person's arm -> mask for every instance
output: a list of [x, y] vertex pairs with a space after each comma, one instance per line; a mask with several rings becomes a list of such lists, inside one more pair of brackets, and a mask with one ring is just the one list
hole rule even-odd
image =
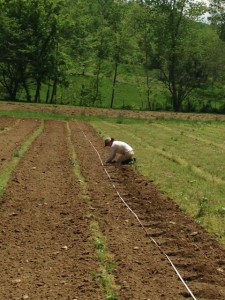
[[116, 149], [113, 149], [112, 147], [111, 152], [109, 157], [106, 161], [106, 163], [108, 163], [112, 162], [116, 155]]

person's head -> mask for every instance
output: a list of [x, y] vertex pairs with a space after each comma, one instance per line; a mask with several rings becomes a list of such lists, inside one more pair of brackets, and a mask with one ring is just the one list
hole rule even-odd
[[112, 144], [114, 140], [114, 138], [109, 137], [105, 139], [105, 148], [107, 146], [111, 147]]

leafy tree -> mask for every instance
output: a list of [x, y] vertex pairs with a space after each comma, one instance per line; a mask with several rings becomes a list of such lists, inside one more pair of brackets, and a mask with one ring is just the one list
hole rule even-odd
[[41, 0], [32, 0], [30, 3], [30, 30], [32, 33], [31, 42], [32, 40], [33, 50], [31, 54], [31, 75], [35, 82], [36, 88], [34, 102], [40, 102], [40, 92], [42, 83], [52, 82], [52, 91], [50, 99], [50, 103], [56, 102], [57, 89], [58, 83], [65, 84], [65, 76], [61, 67], [65, 65], [65, 58], [62, 51], [61, 51], [64, 39], [63, 33], [66, 29], [67, 24], [63, 17], [63, 6], [66, 2], [60, 0], [56, 1], [50, 0], [51, 1]]
[[[196, 39], [193, 28], [195, 23], [192, 20], [203, 14], [205, 7], [201, 5], [197, 4], [190, 0], [175, 0], [171, 1], [148, 1], [154, 6], [156, 45], [156, 59], [160, 73], [159, 79], [166, 85], [171, 95], [171, 104], [174, 111], [181, 111], [183, 102], [190, 92], [205, 82], [207, 78], [203, 61], [200, 54], [197, 58], [196, 55], [197, 44], [200, 43], [200, 38]], [[194, 40], [194, 43], [189, 43]]]
[[106, 56], [104, 55], [106, 43], [103, 41], [106, 40], [106, 27], [104, 23], [104, 20], [101, 14], [99, 1], [93, 1], [89, 0], [87, 1], [78, 0], [74, 1], [70, 1], [69, 8], [69, 12], [72, 22], [70, 30], [71, 30], [71, 38], [68, 45], [67, 52], [73, 61], [70, 70], [70, 76], [80, 76], [84, 78], [89, 74], [86, 73], [90, 72], [94, 74], [96, 80], [90, 80], [82, 81], [80, 91], [80, 103], [83, 105], [94, 105], [100, 99], [99, 84], [102, 59]]
[[108, 19], [109, 26], [111, 31], [111, 38], [109, 46], [110, 48], [110, 58], [114, 65], [114, 71], [112, 85], [112, 91], [110, 104], [110, 108], [112, 108], [114, 103], [116, 83], [117, 83], [118, 68], [121, 63], [126, 61], [128, 54], [129, 56], [129, 51], [132, 47], [130, 37], [127, 30], [126, 16], [127, 10], [127, 1], [123, 0], [117, 1], [108, 0], [111, 5], [108, 14], [109, 14]]
[[[211, 25], [199, 23], [199, 19], [206, 11], [206, 4], [190, 0], [82, 0], [0, 0], [0, 93], [6, 98], [15, 101], [26, 98], [27, 101], [43, 101], [43, 89], [46, 94], [45, 102], [52, 103], [71, 101], [75, 104], [94, 106], [100, 105], [102, 100], [102, 78], [112, 76], [112, 88], [109, 106], [113, 107], [115, 103], [115, 94], [122, 64], [128, 64], [130, 71], [134, 65], [139, 72], [139, 66], [144, 67], [145, 77], [140, 76], [141, 90], [145, 89], [146, 93], [145, 106], [153, 110], [152, 92], [153, 94], [152, 82], [159, 79], [170, 93], [170, 108], [177, 112], [187, 107], [186, 103], [190, 100], [194, 90], [204, 89], [208, 86], [223, 90], [224, 72], [224, 55], [225, 25], [224, 0], [211, 0]], [[60, 93], [65, 86], [67, 90], [69, 100], [60, 98]], [[72, 86], [75, 76], [77, 84]], [[69, 94], [73, 88], [74, 95]]]
[[[89, 80], [89, 86], [85, 86], [83, 82], [81, 86], [82, 102], [85, 100], [88, 105], [94, 105], [101, 102], [100, 85], [101, 81], [102, 67], [105, 61], [112, 62], [114, 66], [114, 72], [112, 86], [112, 94], [110, 103], [110, 107], [114, 107], [113, 106], [118, 70], [118, 65], [124, 60], [126, 55], [129, 51], [129, 38], [126, 31], [126, 24], [123, 18], [125, 14], [126, 1], [100, 0], [90, 0], [85, 2], [80, 0], [76, 0], [76, 9], [73, 10], [72, 14], [72, 18], [74, 21], [73, 39], [70, 52], [75, 61], [74, 70], [71, 74], [77, 74], [85, 76], [86, 69], [87, 70], [91, 71], [94, 76], [93, 80]], [[89, 101], [87, 95], [89, 90]]]
[[134, 2], [132, 6], [130, 6], [129, 13], [129, 20], [127, 23], [132, 34], [133, 40], [133, 49], [132, 56], [133, 60], [132, 64], [142, 65], [144, 69], [146, 77], [146, 88], [145, 86], [146, 93], [147, 105], [148, 109], [152, 109], [153, 105], [152, 106], [151, 91], [152, 91], [151, 84], [151, 80], [154, 78], [151, 78], [150, 72], [154, 67], [155, 38], [153, 28], [153, 21], [154, 19], [152, 15], [153, 11], [151, 6], [145, 5], [143, 1], [136, 3]]
[[0, 78], [2, 86], [8, 94], [10, 100], [16, 100], [18, 92], [24, 89], [26, 93], [28, 101], [31, 101], [31, 95], [29, 89], [34, 83], [36, 90], [34, 100], [36, 102], [40, 101], [40, 96], [41, 84], [46, 82], [47, 79], [53, 82], [54, 96], [56, 93], [56, 87], [59, 80], [59, 76], [58, 67], [62, 58], [60, 56], [59, 45], [61, 38], [61, 34], [62, 22], [60, 18], [60, 14], [63, 6], [63, 1], [57, 0], [32, 0], [28, 1], [18, 0], [2, 0], [0, 3], [1, 16], [0, 25], [0, 41], [1, 45], [0, 70]]
[[[110, 51], [110, 42], [113, 36], [112, 30], [111, 30], [108, 18], [108, 9], [109, 7], [107, 1], [98, 0], [97, 11], [95, 12], [97, 12], [95, 20], [96, 28], [95, 37], [93, 40], [93, 48], [95, 55], [94, 60], [95, 58], [95, 81], [94, 86], [93, 103], [96, 103], [96, 101], [101, 99], [100, 90], [99, 92], [100, 86], [100, 85], [102, 66], [104, 62], [105, 61], [109, 59]], [[110, 4], [111, 6], [111, 1]]]
[[26, 82], [28, 75], [28, 69], [29, 59], [28, 55], [30, 46], [27, 42], [27, 38], [30, 32], [24, 32], [23, 27], [17, 15], [21, 13], [21, 8], [16, 1], [0, 1], [0, 42], [1, 46], [0, 51], [0, 82], [2, 87], [7, 95], [7, 98], [13, 101], [17, 100], [17, 95], [19, 91], [22, 87], [22, 83], [26, 87]]
[[209, 19], [210, 19], [212, 25], [215, 26], [218, 32], [221, 39], [225, 41], [225, 1], [223, 0], [211, 0], [209, 1], [210, 7], [210, 15]]

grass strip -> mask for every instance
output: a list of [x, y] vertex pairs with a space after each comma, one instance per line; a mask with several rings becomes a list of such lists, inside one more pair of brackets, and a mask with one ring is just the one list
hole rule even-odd
[[8, 182], [10, 178], [11, 174], [19, 162], [26, 152], [30, 147], [36, 138], [40, 135], [44, 128], [44, 123], [43, 120], [37, 130], [34, 131], [23, 144], [17, 152], [15, 153], [13, 158], [1, 173], [0, 176], [0, 195], [1, 197], [4, 193], [6, 189]]
[[[98, 279], [101, 283], [104, 290], [105, 298], [107, 300], [117, 300], [116, 291], [117, 289], [114, 278], [113, 271], [115, 268], [115, 264], [112, 257], [109, 253], [107, 247], [107, 242], [106, 237], [102, 234], [96, 217], [92, 213], [89, 217], [90, 221], [90, 229], [93, 240], [93, 246], [95, 250], [97, 258], [99, 262], [100, 266], [100, 273], [93, 273], [94, 278]], [[80, 169], [77, 160], [76, 154], [71, 138], [71, 131], [68, 121], [67, 123], [67, 128], [69, 145], [71, 153], [72, 159], [72, 163], [75, 176], [79, 181], [81, 185], [82, 191], [80, 196], [83, 198], [86, 203], [90, 203], [91, 199], [89, 197], [87, 193], [87, 188], [85, 180], [80, 172]]]
[[[194, 139], [192, 140], [197, 140], [206, 144], [210, 145], [214, 145], [216, 147], [220, 148], [224, 150], [224, 144], [217, 143], [210, 140], [199, 137], [196, 135], [191, 134], [187, 133], [184, 133], [184, 131], [180, 131], [180, 133], [189, 138]], [[164, 130], [169, 131], [176, 133], [177, 133], [177, 130], [170, 128], [164, 125], [155, 123], [155, 124], [152, 123], [153, 126], [164, 129]]]
[[68, 121], [66, 124], [67, 129], [68, 139], [70, 149], [72, 160], [73, 169], [75, 177], [78, 179], [81, 184], [83, 190], [85, 191], [86, 189], [86, 184], [84, 179], [80, 172], [79, 165], [77, 163], [77, 158], [75, 150], [72, 142], [71, 135], [72, 135], [70, 127]]
[[[225, 181], [220, 178], [205, 171], [198, 167], [191, 164], [184, 159], [183, 159], [180, 157], [170, 153], [166, 151], [152, 146], [147, 143], [145, 146], [145, 147], [150, 148], [154, 151], [168, 159], [172, 161], [173, 162], [180, 164], [180, 165], [189, 169], [198, 176], [205, 180], [206, 181], [211, 182], [215, 184], [225, 184]], [[141, 143], [141, 139], [139, 139], [140, 141]]]
[[101, 273], [99, 274], [95, 274], [95, 278], [96, 276], [101, 282], [105, 292], [106, 298], [108, 300], [116, 300], [118, 299], [116, 295], [115, 294], [116, 289], [117, 291], [117, 287], [115, 283], [114, 277], [112, 273], [115, 268], [115, 262], [113, 261], [113, 257], [109, 253], [107, 250], [106, 243], [106, 239], [101, 233], [97, 220], [93, 220], [90, 225], [91, 229], [92, 235], [94, 238], [94, 246], [101, 268]]

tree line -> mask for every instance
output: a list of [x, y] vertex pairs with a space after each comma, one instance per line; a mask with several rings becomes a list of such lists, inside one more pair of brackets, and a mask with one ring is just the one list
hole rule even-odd
[[[60, 97], [58, 90], [70, 91], [71, 85], [79, 84], [79, 105], [97, 106], [101, 105], [101, 84], [104, 78], [111, 78], [109, 106], [113, 109], [118, 80], [119, 65], [129, 65], [131, 69], [138, 66], [142, 71], [142, 84], [145, 91], [145, 100], [147, 104], [147, 109], [153, 109], [151, 93], [153, 79], [161, 83], [167, 92], [167, 100], [169, 109], [177, 112], [194, 110], [196, 98], [200, 99], [206, 105], [210, 104], [216, 97], [220, 102], [218, 112], [225, 112], [224, 96], [225, 56], [225, 18], [224, 1], [212, 0], [208, 4], [191, 0], [57, 0], [0, 0], [0, 96], [2, 100], [53, 103], [63, 103], [62, 92]], [[67, 93], [70, 105], [74, 103], [73, 97], [78, 97]], [[210, 21], [201, 20], [209, 12]], [[208, 95], [208, 103], [204, 102], [204, 95]], [[88, 81], [80, 80], [89, 77]], [[73, 78], [80, 78], [77, 82]]]

